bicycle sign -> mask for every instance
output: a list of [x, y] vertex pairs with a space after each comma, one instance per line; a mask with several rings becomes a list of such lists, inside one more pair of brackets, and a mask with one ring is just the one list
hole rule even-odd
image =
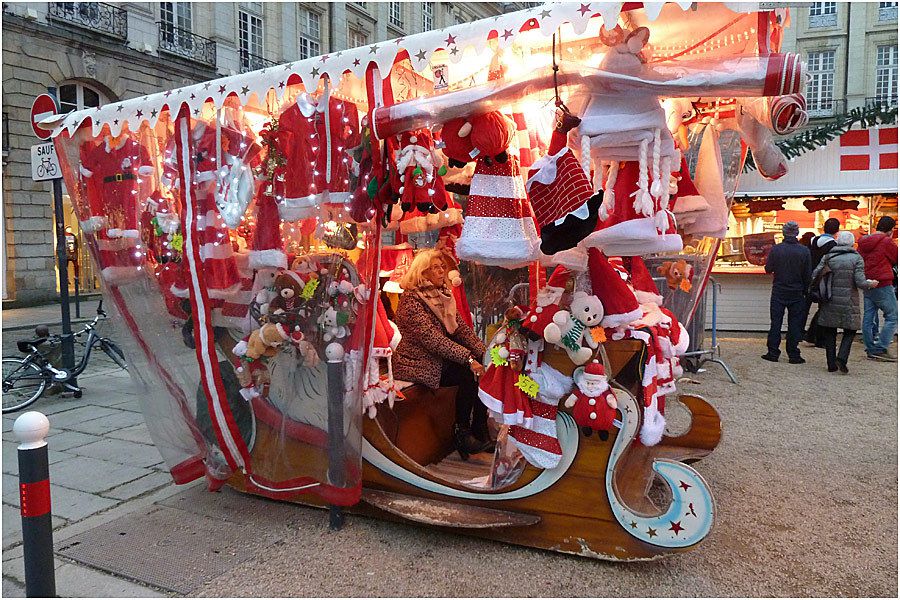
[[42, 181], [56, 179], [61, 177], [61, 170], [53, 141], [31, 146], [31, 156], [32, 178], [35, 181]]

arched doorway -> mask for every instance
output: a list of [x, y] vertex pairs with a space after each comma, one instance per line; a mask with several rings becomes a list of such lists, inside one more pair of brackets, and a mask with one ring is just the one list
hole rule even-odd
[[[94, 267], [71, 202], [71, 199], [63, 181], [63, 208], [68, 260], [68, 279], [70, 292], [75, 292], [76, 280], [79, 293], [92, 292], [98, 290], [100, 286], [98, 277], [94, 272]], [[116, 99], [97, 82], [81, 80], [70, 80], [60, 83], [56, 90], [61, 114], [102, 106]]]

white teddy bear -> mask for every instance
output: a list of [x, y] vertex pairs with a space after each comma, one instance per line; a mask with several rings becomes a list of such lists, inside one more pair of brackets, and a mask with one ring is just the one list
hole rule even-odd
[[[548, 342], [564, 349], [573, 363], [579, 365], [586, 363], [591, 357], [598, 344], [593, 338], [588, 330], [600, 324], [604, 316], [604, 309], [600, 299], [583, 291], [574, 293], [570, 307], [571, 312], [562, 310], [557, 312], [553, 318], [553, 322], [548, 324], [544, 331], [544, 339]], [[583, 347], [582, 341], [587, 343], [588, 347]]]
[[319, 317], [317, 321], [320, 328], [324, 332], [323, 341], [328, 342], [346, 337], [350, 331], [346, 326], [338, 324], [338, 314], [334, 307], [328, 307]]

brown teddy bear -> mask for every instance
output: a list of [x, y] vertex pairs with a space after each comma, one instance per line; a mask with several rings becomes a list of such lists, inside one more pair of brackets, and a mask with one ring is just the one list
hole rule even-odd
[[[277, 275], [274, 282], [274, 286], [276, 291], [276, 295], [271, 301], [268, 306], [268, 313], [273, 315], [291, 311], [295, 312], [297, 317], [305, 316], [305, 311], [299, 310], [306, 300], [302, 296], [302, 294], [307, 282], [296, 272], [291, 270], [282, 270]], [[314, 273], [308, 277], [317, 277]]]
[[665, 276], [668, 288], [674, 290], [680, 289], [681, 291], [688, 292], [691, 290], [692, 286], [691, 280], [693, 276], [693, 267], [687, 263], [683, 258], [676, 261], [665, 261], [656, 269], [659, 274]]

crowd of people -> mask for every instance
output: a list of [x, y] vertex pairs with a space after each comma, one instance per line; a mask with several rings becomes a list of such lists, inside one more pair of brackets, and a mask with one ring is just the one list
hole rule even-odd
[[[800, 343], [825, 350], [828, 371], [847, 374], [851, 347], [857, 332], [861, 330], [868, 359], [894, 362], [898, 359], [889, 349], [897, 329], [897, 269], [898, 247], [892, 236], [897, 221], [886, 215], [878, 221], [875, 232], [857, 239], [851, 231], [840, 231], [840, 222], [833, 218], [827, 219], [819, 236], [805, 236], [798, 241], [799, 225], [792, 220], [782, 227], [783, 241], [773, 247], [767, 258], [765, 270], [773, 275], [770, 309], [771, 321], [764, 360], [778, 363], [782, 337], [781, 333], [785, 312], [788, 320], [785, 348], [790, 364], [802, 364], [806, 362], [801, 356]], [[864, 309], [860, 310], [859, 290], [863, 292]], [[838, 328], [842, 331], [840, 347], [837, 342]], [[807, 327], [807, 321], [814, 305], [816, 309]]]

